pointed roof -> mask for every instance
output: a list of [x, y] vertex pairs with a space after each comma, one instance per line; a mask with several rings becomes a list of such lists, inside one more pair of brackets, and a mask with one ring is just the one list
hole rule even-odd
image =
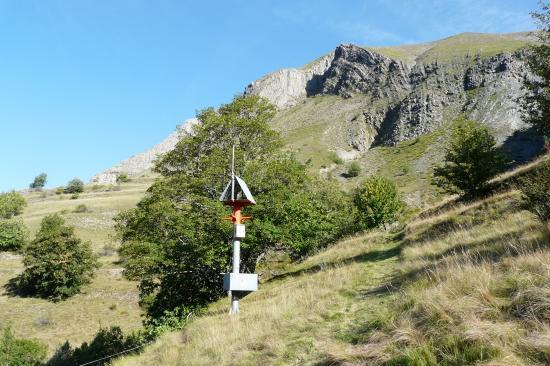
[[232, 191], [232, 180], [229, 181], [220, 197], [220, 201], [229, 204], [236, 202], [246, 205], [255, 205], [256, 203], [249, 189], [244, 180], [237, 176], [234, 176], [234, 187]]

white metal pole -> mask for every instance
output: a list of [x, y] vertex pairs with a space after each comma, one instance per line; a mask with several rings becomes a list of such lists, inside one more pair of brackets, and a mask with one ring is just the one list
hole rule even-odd
[[[240, 241], [235, 238], [233, 238], [233, 268], [232, 272], [236, 274], [239, 273], [240, 269]], [[238, 297], [234, 294], [232, 292], [231, 307], [231, 312], [229, 313], [234, 314], [239, 313], [239, 301]]]

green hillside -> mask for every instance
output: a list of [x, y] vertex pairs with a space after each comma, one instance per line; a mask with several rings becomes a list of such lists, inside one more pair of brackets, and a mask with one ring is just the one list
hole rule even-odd
[[[256, 365], [260, 364], [359, 365], [456, 365], [480, 363], [495, 365], [543, 365], [550, 359], [548, 346], [550, 293], [548, 280], [550, 256], [550, 230], [519, 204], [519, 192], [512, 188], [503, 190], [492, 197], [466, 204], [458, 203], [448, 199], [440, 202], [393, 232], [376, 231], [345, 239], [329, 249], [262, 280], [261, 289], [243, 299], [239, 316], [227, 316], [228, 300], [224, 299], [211, 305], [204, 314], [193, 317], [183, 331], [165, 335], [139, 355], [118, 359], [113, 365]], [[536, 163], [499, 178], [508, 182], [516, 175], [532, 168]]]
[[[136, 284], [125, 280], [121, 274], [122, 268], [118, 261], [116, 250], [117, 244], [113, 237], [113, 217], [120, 211], [133, 207], [141, 198], [152, 181], [152, 178], [138, 178], [129, 183], [114, 187], [90, 186], [76, 200], [67, 194], [57, 195], [52, 191], [25, 193], [28, 204], [24, 211], [22, 218], [31, 231], [31, 236], [37, 230], [43, 217], [49, 214], [57, 213], [62, 215], [70, 225], [74, 225], [76, 234], [82, 239], [91, 241], [93, 250], [101, 255], [100, 259], [102, 266], [97, 272], [92, 284], [85, 287], [81, 293], [67, 300], [55, 303], [44, 299], [11, 296], [4, 290], [0, 296], [0, 327], [10, 325], [17, 337], [39, 340], [48, 345], [49, 354], [53, 354], [57, 348], [67, 340], [77, 345], [92, 338], [101, 326], [118, 325], [127, 331], [141, 327], [141, 311], [138, 305], [138, 293]], [[5, 252], [0, 254], [0, 284], [2, 288], [23, 270], [21, 256]], [[80, 213], [74, 212], [78, 205], [85, 205], [88, 211]]]

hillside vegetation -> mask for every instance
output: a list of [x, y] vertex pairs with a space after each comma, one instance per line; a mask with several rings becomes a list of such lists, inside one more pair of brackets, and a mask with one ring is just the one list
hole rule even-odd
[[513, 186], [514, 177], [532, 168], [533, 164], [500, 178], [502, 189], [491, 197], [468, 203], [459, 203], [448, 199], [417, 216], [402, 228], [393, 232], [375, 231], [345, 239], [327, 250], [263, 279], [260, 290], [242, 299], [241, 314], [228, 317], [228, 299], [220, 300], [209, 307], [204, 313], [193, 316], [183, 331], [169, 334], [147, 348], [143, 354], [116, 360], [113, 365], [206, 365], [308, 364], [315, 365], [458, 365], [479, 363], [497, 365], [541, 365], [550, 363], [550, 284], [548, 280], [550, 272], [550, 229], [522, 207], [519, 193]]
[[39, 340], [48, 346], [48, 354], [52, 354], [67, 340], [77, 345], [92, 338], [101, 326], [118, 325], [126, 331], [141, 327], [141, 311], [138, 305], [138, 292], [135, 283], [125, 280], [121, 274], [122, 269], [118, 262], [112, 217], [120, 211], [133, 207], [142, 196], [153, 180], [150, 178], [136, 178], [132, 182], [113, 187], [101, 186], [90, 186], [76, 199], [72, 199], [70, 194], [55, 195], [54, 191], [32, 192], [24, 195], [28, 203], [21, 217], [30, 230], [33, 238], [44, 216], [56, 213], [61, 215], [75, 230], [76, 235], [84, 240], [91, 241], [93, 250], [100, 255], [101, 266], [90, 285], [85, 287], [81, 293], [61, 302], [52, 302], [42, 298], [11, 296], [5, 285], [23, 271], [22, 259], [20, 255], [6, 252], [0, 253], [0, 284], [3, 290], [0, 296], [0, 327], [10, 326], [17, 337]]

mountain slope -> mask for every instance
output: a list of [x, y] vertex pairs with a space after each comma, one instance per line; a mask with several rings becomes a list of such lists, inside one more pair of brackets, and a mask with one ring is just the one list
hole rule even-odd
[[241, 315], [227, 316], [228, 300], [224, 299], [210, 306], [205, 313], [192, 318], [184, 330], [166, 335], [139, 355], [116, 360], [113, 365], [208, 365], [306, 364], [315, 365], [401, 365], [472, 364], [479, 362], [495, 365], [541, 365], [548, 361], [550, 289], [549, 284], [550, 235], [547, 225], [542, 224], [530, 213], [520, 208], [518, 192], [512, 189], [480, 201], [462, 205], [446, 201], [418, 216], [397, 233], [373, 232], [344, 240], [333, 247], [279, 273], [264, 273], [260, 290], [241, 300]]

